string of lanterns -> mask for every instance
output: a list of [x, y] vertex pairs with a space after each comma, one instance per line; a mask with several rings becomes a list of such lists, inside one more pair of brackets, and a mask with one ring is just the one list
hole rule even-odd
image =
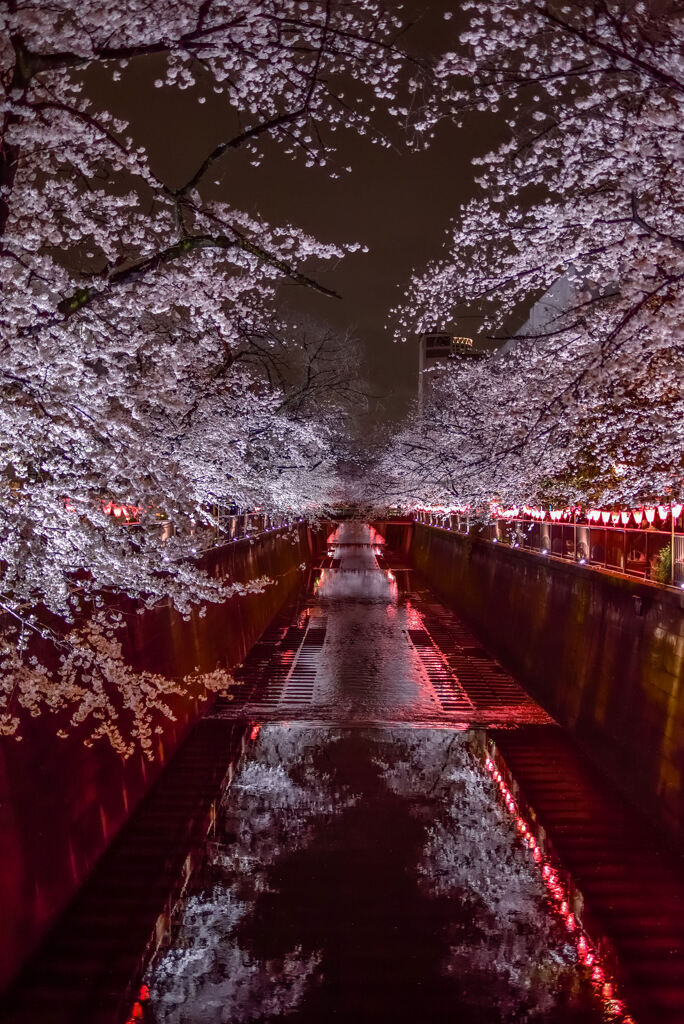
[[131, 505], [117, 504], [110, 501], [102, 504], [102, 509], [105, 514], [114, 516], [116, 519], [123, 518], [128, 521], [136, 520], [144, 508]]
[[536, 509], [524, 505], [518, 508], [504, 509], [491, 509], [495, 515], [505, 518], [516, 518], [521, 514], [542, 522], [548, 516], [553, 522], [566, 521], [583, 515], [591, 523], [626, 527], [632, 518], [638, 528], [645, 520], [650, 527], [657, 521], [664, 524], [671, 516], [673, 522], [678, 521], [684, 506], [680, 503], [670, 505], [645, 506], [641, 508], [628, 510], [611, 510], [592, 508], [584, 510], [576, 507], [552, 510]]
[[[589, 523], [626, 527], [632, 519], [638, 528], [645, 521], [649, 526], [664, 523], [671, 517], [673, 523], [677, 522], [684, 508], [682, 502], [665, 505], [645, 506], [637, 509], [623, 510], [610, 510], [594, 508], [584, 509], [572, 505], [562, 509], [547, 510], [524, 505], [507, 508], [494, 504], [489, 507], [492, 517], [506, 519], [515, 519], [527, 517], [540, 522], [548, 518], [553, 522], [573, 521], [580, 517], [585, 517]], [[470, 515], [473, 511], [470, 505], [453, 507], [437, 506], [425, 506], [417, 507], [417, 512], [435, 513], [441, 515]]]

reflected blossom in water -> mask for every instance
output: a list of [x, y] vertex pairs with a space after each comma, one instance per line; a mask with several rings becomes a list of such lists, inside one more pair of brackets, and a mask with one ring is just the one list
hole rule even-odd
[[168, 1024], [231, 1024], [290, 1013], [298, 1005], [314, 979], [321, 960], [318, 951], [306, 953], [297, 945], [277, 959], [260, 959], [241, 944], [237, 934], [240, 924], [252, 914], [259, 895], [268, 890], [267, 871], [277, 860], [307, 845], [321, 821], [342, 813], [356, 797], [335, 788], [330, 777], [313, 766], [311, 752], [322, 742], [316, 731], [284, 726], [267, 726], [254, 734], [255, 746], [222, 798], [216, 841], [210, 844], [204, 878], [195, 880], [194, 891], [185, 904], [173, 947], [157, 958], [147, 979], [157, 1019]]
[[[492, 784], [472, 748], [483, 736], [444, 729], [342, 728], [266, 724], [222, 800], [216, 837], [210, 844], [208, 862], [184, 908], [174, 947], [160, 956], [148, 977], [156, 1019], [173, 1024], [224, 1024], [291, 1016], [295, 1022], [319, 1022], [334, 1005], [342, 1020], [434, 1020], [448, 1007], [464, 1021], [541, 1022], [599, 1021], [600, 1015], [577, 969], [577, 955], [545, 900], [543, 887], [494, 796]], [[388, 1015], [378, 1017], [373, 1008], [382, 996]], [[415, 1017], [419, 1005], [428, 1016]]]

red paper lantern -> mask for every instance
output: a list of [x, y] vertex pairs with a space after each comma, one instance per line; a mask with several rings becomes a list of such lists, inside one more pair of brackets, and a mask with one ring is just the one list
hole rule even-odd
[[640, 525], [643, 519], [643, 514], [644, 516], [643, 510], [633, 510], [632, 514], [637, 525]]
[[649, 507], [644, 510], [646, 518], [649, 524], [653, 524], [655, 517], [656, 511], [655, 507]]

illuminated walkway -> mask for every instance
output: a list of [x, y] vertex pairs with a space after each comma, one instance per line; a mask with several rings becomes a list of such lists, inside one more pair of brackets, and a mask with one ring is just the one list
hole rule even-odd
[[185, 1024], [369, 1022], [518, 1022], [674, 1024], [684, 1020], [684, 887], [677, 860], [654, 849], [651, 836], [595, 774], [548, 716], [486, 652], [464, 623], [427, 591], [367, 525], [347, 523], [336, 532], [307, 587], [270, 627], [244, 662], [235, 699], [219, 701], [195, 729], [92, 877], [19, 987], [5, 1021]]

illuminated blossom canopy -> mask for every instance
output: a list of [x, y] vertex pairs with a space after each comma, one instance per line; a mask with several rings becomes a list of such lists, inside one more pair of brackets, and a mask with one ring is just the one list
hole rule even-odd
[[[283, 334], [278, 293], [283, 282], [335, 295], [315, 278], [321, 269], [360, 247], [358, 242], [317, 240], [291, 224], [271, 224], [215, 197], [214, 178], [233, 151], [245, 148], [256, 165], [276, 143], [305, 167], [326, 165], [337, 175], [333, 143], [346, 130], [389, 142], [383, 133], [394, 123], [403, 137], [430, 123], [422, 97], [431, 77], [428, 65], [411, 59], [396, 45], [402, 20], [376, 0], [298, 3], [293, 0], [135, 0], [119, 5], [97, 0], [36, 4], [16, 0], [0, 13], [0, 97], [3, 139], [0, 157], [1, 394], [0, 553], [2, 606], [7, 616], [32, 630], [29, 610], [38, 603], [69, 621], [103, 591], [126, 594], [150, 604], [169, 598], [184, 613], [208, 600], [222, 601], [241, 586], [203, 573], [194, 559], [198, 531], [235, 504], [291, 516], [322, 507], [334, 478], [333, 426], [318, 409], [314, 417], [271, 379], [249, 354], [254, 339]], [[201, 104], [210, 93], [225, 109], [218, 140], [182, 182], [152, 166], [145, 144], [107, 107], [107, 99], [139, 62], [152, 60], [159, 66], [155, 88], [192, 90]], [[8, 700], [33, 708], [45, 683], [37, 669], [18, 673], [12, 633], [5, 646]], [[112, 502], [142, 510], [135, 530], [117, 529], [106, 511]], [[171, 539], [162, 544], [160, 519], [173, 529]], [[383, 110], [383, 132], [372, 125], [375, 108]], [[11, 731], [16, 720], [9, 712], [4, 726]]]
[[398, 312], [399, 337], [441, 328], [464, 311], [483, 313], [484, 333], [506, 338], [540, 294], [561, 279], [568, 282], [570, 297], [557, 312], [487, 362], [455, 367], [426, 423], [409, 428], [390, 462], [403, 452], [407, 474], [416, 457], [425, 457], [405, 491], [415, 491], [419, 480], [438, 497], [472, 500], [500, 493], [505, 502], [545, 500], [635, 504], [682, 491], [684, 436], [682, 379], [684, 210], [683, 159], [684, 82], [682, 25], [672, 3], [614, 1], [570, 4], [535, 0], [508, 5], [488, 0], [463, 4], [468, 22], [457, 51], [444, 57], [437, 69], [443, 91], [463, 119], [473, 111], [498, 111], [509, 125], [507, 140], [478, 161], [480, 194], [462, 207], [449, 232], [444, 257], [412, 280], [404, 306]]

